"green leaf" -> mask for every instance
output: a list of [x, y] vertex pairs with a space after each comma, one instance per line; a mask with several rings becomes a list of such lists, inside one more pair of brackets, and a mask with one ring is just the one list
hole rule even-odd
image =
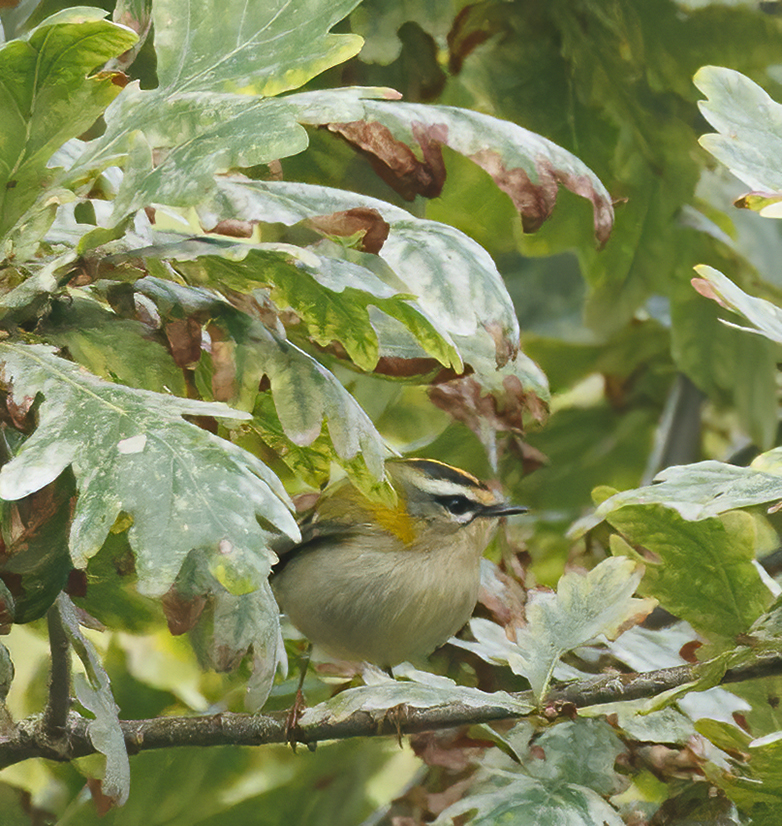
[[154, 5], [155, 45], [158, 57], [158, 74], [162, 88], [180, 93], [195, 92], [238, 92], [269, 97], [300, 86], [327, 69], [347, 60], [358, 52], [364, 41], [354, 34], [329, 34], [330, 29], [357, 5], [358, 0], [303, 0], [292, 7], [263, 3], [248, 3], [237, 0], [227, 3], [213, 0], [183, 7], [174, 0], [158, 0]]
[[52, 348], [1, 343], [0, 352], [6, 379], [19, 403], [42, 393], [37, 429], [14, 459], [0, 470], [0, 496], [15, 501], [54, 480], [70, 464], [80, 489], [70, 534], [70, 552], [75, 566], [82, 567], [100, 548], [121, 510], [135, 519], [128, 536], [137, 558], [140, 591], [151, 595], [164, 593], [175, 577], [185, 556], [192, 548], [208, 548], [219, 554], [228, 567], [245, 565], [247, 558], [267, 572], [272, 558], [267, 546], [269, 534], [258, 525], [256, 514], [263, 516], [273, 527], [297, 540], [299, 532], [289, 509], [289, 501], [279, 481], [259, 459], [181, 419], [182, 415], [247, 418], [227, 407], [126, 388], [101, 381], [76, 366], [53, 355]]
[[777, 448], [757, 457], [750, 467], [741, 467], [712, 460], [666, 468], [654, 478], [655, 484], [617, 493], [604, 500], [592, 514], [578, 521], [568, 533], [576, 539], [596, 526], [613, 512], [627, 505], [644, 505], [659, 504], [676, 510], [684, 519], [692, 521], [713, 517], [734, 509], [749, 507], [782, 499], [782, 476], [779, 465], [782, 449]]
[[747, 294], [716, 269], [705, 265], [700, 265], [695, 268], [700, 277], [693, 280], [693, 286], [704, 296], [712, 299], [722, 306], [744, 316], [754, 327], [749, 328], [731, 324], [739, 329], [754, 333], [758, 333], [777, 343], [782, 343], [782, 309], [768, 301]]
[[728, 767], [706, 766], [708, 778], [725, 792], [728, 797], [735, 802], [739, 810], [752, 815], [751, 823], [761, 826], [773, 826], [782, 814], [782, 784], [780, 778], [782, 771], [782, 741], [779, 732], [755, 739], [732, 724], [715, 720], [700, 720], [696, 725], [698, 732], [731, 755]]
[[[776, 381], [779, 347], [760, 336], [747, 335], [735, 325], [720, 318], [721, 312], [714, 303], [705, 301], [699, 296], [688, 290], [684, 296], [679, 297], [672, 309], [671, 351], [678, 368], [689, 376], [691, 380], [721, 406], [729, 404], [737, 408], [744, 426], [755, 443], [763, 450], [774, 445], [778, 420], [776, 393]], [[703, 279], [692, 279], [693, 286], [710, 298], [715, 294]]]
[[413, 305], [421, 310], [447, 340], [458, 336], [465, 343], [489, 330], [493, 341], [494, 369], [506, 363], [517, 354], [519, 329], [512, 303], [499, 273], [486, 251], [462, 233], [444, 224], [415, 218], [403, 210], [376, 199], [326, 187], [282, 182], [249, 182], [225, 180], [218, 183], [218, 193], [211, 203], [200, 210], [202, 225], [214, 226], [219, 220], [235, 216], [267, 223], [280, 223], [290, 226], [303, 220], [359, 207], [376, 210], [390, 225], [390, 233], [379, 254], [395, 276], [393, 286], [399, 292], [415, 296]]
[[[214, 579], [207, 604], [190, 636], [202, 666], [222, 672], [235, 669], [248, 652], [252, 650], [253, 670], [247, 686], [246, 705], [250, 711], [258, 711], [264, 704], [271, 689], [277, 664], [284, 655], [284, 648], [279, 625], [279, 609], [266, 579], [251, 593], [231, 594]], [[204, 594], [208, 590], [202, 586], [199, 590]]]
[[[202, 2], [183, 11], [176, 3], [165, 0], [153, 6], [159, 89], [146, 91], [131, 83], [105, 115], [106, 132], [87, 146], [68, 174], [72, 182], [94, 169], [125, 160], [125, 175], [114, 203], [113, 222], [152, 203], [186, 206], [204, 199], [214, 185], [213, 174], [234, 167], [249, 167], [300, 152], [307, 146], [306, 132], [296, 120], [296, 109], [286, 102], [269, 97], [303, 84], [315, 75], [357, 53], [362, 40], [354, 35], [329, 35], [328, 30], [355, 5], [356, 0], [339, 0], [335, 3], [313, 0], [280, 9], [268, 4]], [[340, 98], [342, 107], [349, 112], [355, 93], [345, 92]], [[370, 90], [356, 94], [379, 94]]]
[[103, 19], [106, 13], [98, 9], [80, 7], [67, 10], [47, 20], [21, 40], [14, 40], [0, 46], [0, 111], [5, 113], [0, 150], [0, 239], [4, 238], [18, 221], [42, 197], [41, 186], [47, 186], [54, 178], [54, 170], [47, 169], [47, 162], [57, 148], [89, 127], [121, 90], [112, 73], [91, 74], [95, 68], [129, 48], [138, 39], [132, 31]]
[[465, 708], [505, 710], [511, 716], [530, 713], [535, 708], [532, 704], [518, 700], [503, 691], [487, 693], [474, 688], [459, 686], [446, 678], [440, 677], [437, 685], [388, 679], [376, 684], [347, 689], [326, 702], [305, 710], [299, 722], [302, 727], [317, 726], [325, 721], [340, 722], [359, 712], [365, 712], [378, 722], [383, 722], [389, 710], [400, 705], [404, 705], [419, 709], [455, 706]]
[[718, 133], [702, 135], [700, 144], [754, 190], [782, 190], [782, 174], [776, 160], [782, 153], [782, 106], [773, 100], [761, 87], [739, 72], [722, 67], [705, 66], [696, 73], [693, 83], [707, 96], [707, 100], [698, 102], [701, 112]]
[[[652, 554], [654, 558], [642, 557], [646, 567], [644, 590], [658, 599], [663, 607], [691, 624], [697, 631], [716, 641], [733, 641], [737, 635], [747, 631], [773, 600], [754, 563], [755, 551], [754, 524], [751, 515], [740, 512], [731, 513], [723, 519], [710, 518], [695, 522], [686, 521], [676, 510], [658, 505], [628, 505], [609, 514], [608, 521], [634, 547], [642, 547]], [[612, 540], [612, 552], [638, 558], [638, 554], [618, 537]]]
[[67, 473], [21, 502], [2, 502], [2, 538], [4, 546], [1, 569], [4, 574], [10, 574], [15, 598], [12, 603], [14, 622], [25, 623], [42, 617], [65, 587], [72, 568], [68, 545], [68, 531], [75, 492], [73, 476]]
[[[7, 648], [0, 642], [0, 704], [3, 708], [3, 712], [0, 712], [0, 716], [4, 716], [5, 704], [14, 676], [15, 672], [14, 666]], [[8, 598], [3, 593], [3, 600]], [[3, 590], [7, 590], [3, 585]]]
[[74, 252], [66, 252], [50, 261], [16, 287], [0, 297], [0, 317], [4, 326], [25, 321], [41, 313], [50, 300], [51, 294], [59, 288], [63, 279], [67, 277], [76, 256]]
[[296, 445], [309, 445], [320, 435], [325, 420], [329, 437], [339, 458], [345, 462], [360, 457], [370, 474], [377, 480], [383, 479], [383, 461], [389, 450], [365, 412], [331, 373], [310, 356], [288, 341], [270, 331], [257, 321], [237, 314], [227, 321], [236, 341], [235, 355], [241, 386], [251, 389], [254, 404], [260, 379], [265, 375], [269, 378], [276, 411], [286, 436]]
[[77, 673], [74, 677], [74, 686], [78, 700], [95, 718], [87, 725], [87, 733], [94, 747], [107, 758], [101, 791], [117, 805], [123, 805], [127, 800], [130, 789], [130, 767], [123, 734], [119, 723], [118, 710], [113, 698], [109, 679], [92, 644], [81, 632], [74, 605], [64, 593], [57, 598], [57, 607], [65, 632], [85, 669], [85, 676]]
[[620, 826], [625, 822], [603, 798], [618, 791], [623, 784], [615, 768], [616, 759], [625, 751], [625, 747], [613, 729], [603, 721], [577, 720], [556, 725], [530, 741], [530, 729], [520, 725], [511, 730], [508, 739], [523, 759], [520, 767], [505, 758], [498, 759], [499, 768], [486, 767], [481, 770], [468, 795], [442, 812], [435, 823], [444, 825], [463, 821], [463, 814], [475, 811], [475, 817], [468, 822], [485, 826], [502, 823], [517, 824], [592, 826], [599, 823]]
[[169, 352], [159, 341], [148, 339], [149, 329], [139, 321], [122, 318], [90, 297], [78, 291], [71, 291], [66, 302], [56, 302], [42, 332], [48, 342], [61, 348], [66, 347], [71, 358], [86, 369], [102, 378], [145, 390], [170, 393], [179, 396], [186, 396], [185, 380], [182, 369], [176, 365]]
[[567, 573], [560, 578], [556, 592], [532, 591], [526, 609], [527, 626], [515, 630], [515, 643], [506, 639], [507, 645], [496, 646], [503, 629], [486, 620], [473, 618], [469, 626], [477, 642], [452, 641], [459, 646], [483, 656], [482, 645], [490, 646], [489, 661], [507, 663], [514, 672], [527, 678], [538, 701], [544, 697], [558, 663], [563, 655], [603, 634], [610, 639], [615, 638], [630, 626], [642, 620], [655, 606], [654, 600], [632, 598], [643, 576], [643, 566], [626, 559], [612, 558], [603, 561], [586, 575]]
[[573, 154], [543, 137], [510, 122], [477, 112], [450, 106], [378, 101], [363, 101], [364, 114], [359, 123], [329, 123], [335, 119], [329, 109], [329, 95], [338, 95], [338, 90], [296, 96], [296, 102], [305, 102], [306, 109], [299, 118], [304, 123], [324, 125], [378, 157], [394, 169], [414, 146], [422, 152], [426, 163], [436, 167], [441, 144], [447, 146], [472, 160], [491, 175], [498, 187], [509, 195], [521, 217], [525, 231], [534, 232], [548, 219], [555, 205], [559, 184], [592, 202], [595, 234], [601, 246], [607, 241], [613, 227], [614, 213], [611, 197], [596, 175]]
[[[213, 243], [204, 243], [197, 262], [180, 263], [180, 268], [189, 282], [248, 292], [258, 287], [273, 286], [272, 298], [279, 307], [293, 309], [307, 325], [311, 336], [320, 346], [327, 346], [334, 341], [340, 342], [356, 365], [367, 371], [374, 369], [379, 359], [378, 335], [372, 325], [369, 309], [373, 306], [401, 322], [427, 353], [433, 355], [441, 364], [461, 370], [462, 364], [455, 347], [438, 332], [437, 328], [406, 295], [384, 283], [369, 270], [350, 261], [319, 255], [320, 249], [314, 251], [286, 245], [240, 245], [218, 246]], [[160, 249], [160, 255], [180, 261], [185, 257], [174, 247]], [[189, 240], [186, 247], [188, 257], [193, 254], [194, 240]]]

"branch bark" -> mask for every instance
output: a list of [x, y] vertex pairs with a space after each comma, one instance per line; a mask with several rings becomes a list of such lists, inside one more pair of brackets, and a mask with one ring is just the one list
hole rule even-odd
[[67, 726], [71, 700], [70, 694], [71, 686], [71, 661], [69, 641], [63, 625], [58, 600], [48, 609], [47, 622], [51, 656], [51, 669], [47, 704], [42, 719], [42, 733], [52, 748], [62, 747], [67, 754], [68, 738]]
[[[326, 740], [387, 735], [408, 734], [469, 724], [493, 722], [514, 717], [502, 705], [478, 707], [456, 704], [446, 706], [421, 709], [409, 708], [401, 715], [388, 714], [382, 711], [359, 711], [344, 719], [321, 720], [317, 724], [297, 727], [289, 733], [286, 723], [287, 711], [264, 714], [221, 713], [207, 716], [175, 717], [120, 721], [129, 754], [148, 750], [184, 746], [257, 745], [293, 741], [309, 745]], [[554, 689], [547, 697], [543, 712], [549, 717], [569, 713], [568, 706], [580, 708], [612, 702], [647, 698], [698, 680], [698, 665], [686, 665], [644, 673], [611, 675], [579, 681]], [[21, 721], [9, 735], [0, 738], [0, 769], [36, 756], [62, 761], [96, 752], [87, 733], [88, 720], [73, 712], [67, 715], [63, 731], [68, 747], [64, 751], [51, 743], [46, 714]], [[719, 683], [724, 685], [751, 679], [782, 674], [782, 656], [774, 655], [753, 664], [727, 671]], [[530, 692], [522, 692], [514, 696], [526, 701], [532, 701]]]

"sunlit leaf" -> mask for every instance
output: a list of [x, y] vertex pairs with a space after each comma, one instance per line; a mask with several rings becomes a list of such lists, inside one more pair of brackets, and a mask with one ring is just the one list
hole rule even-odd
[[782, 499], [782, 473], [778, 472], [780, 450], [775, 449], [759, 456], [751, 466], [745, 467], [709, 460], [689, 465], [671, 466], [655, 476], [655, 484], [617, 493], [605, 499], [592, 514], [578, 521], [569, 532], [576, 538], [596, 526], [612, 512], [626, 505], [644, 505], [659, 504], [676, 510], [686, 520], [696, 520], [709, 518], [734, 509], [748, 507]]
[[495, 643], [497, 636], [494, 624], [482, 619], [473, 619], [469, 624], [477, 643], [458, 641], [459, 646], [483, 656], [481, 644], [484, 640], [493, 650], [490, 661], [505, 661], [514, 672], [526, 676], [538, 700], [545, 695], [556, 666], [563, 655], [603, 634], [611, 640], [644, 618], [654, 608], [655, 600], [632, 597], [643, 576], [643, 567], [627, 559], [611, 558], [602, 562], [586, 575], [566, 573], [559, 581], [556, 593], [544, 591], [531, 591], [526, 609], [527, 626], [515, 629], [515, 643], [509, 640], [504, 652], [497, 650]]
[[757, 84], [741, 73], [724, 67], [706, 66], [697, 71], [693, 82], [708, 99], [699, 103], [701, 112], [718, 133], [702, 135], [700, 144], [754, 190], [782, 190], [782, 174], [775, 160], [782, 152], [782, 105], [776, 102]]
[[73, 564], [81, 568], [97, 552], [120, 511], [126, 511], [135, 519], [128, 535], [137, 558], [140, 589], [149, 594], [162, 594], [174, 579], [186, 554], [193, 548], [211, 548], [229, 566], [251, 563], [267, 571], [271, 560], [266, 533], [255, 520], [258, 513], [278, 530], [298, 538], [298, 529], [289, 509], [287, 496], [275, 476], [257, 458], [181, 419], [182, 414], [240, 418], [247, 417], [220, 404], [209, 404], [132, 389], [104, 382], [53, 354], [51, 348], [3, 343], [0, 347], [6, 381], [11, 383], [17, 404], [42, 393], [38, 427], [17, 456], [0, 470], [0, 496], [16, 500], [46, 485], [71, 465], [80, 491], [69, 538]]

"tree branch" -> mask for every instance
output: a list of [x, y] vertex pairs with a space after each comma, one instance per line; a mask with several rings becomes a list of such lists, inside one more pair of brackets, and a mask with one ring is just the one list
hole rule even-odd
[[43, 732], [53, 747], [59, 742], [66, 746], [68, 739], [66, 729], [71, 701], [71, 661], [69, 641], [60, 616], [59, 601], [55, 601], [47, 611], [47, 622], [51, 655], [51, 669], [47, 704], [42, 721]]
[[[148, 750], [184, 746], [255, 745], [286, 742], [291, 739], [308, 745], [327, 740], [418, 732], [514, 718], [503, 705], [477, 707], [458, 704], [446, 706], [422, 709], [408, 708], [403, 715], [390, 715], [383, 711], [359, 711], [343, 719], [329, 719], [288, 731], [286, 723], [287, 712], [275, 712], [265, 715], [227, 712], [208, 716], [166, 717], [144, 720], [120, 721], [129, 754]], [[699, 676], [699, 664], [687, 665], [638, 674], [619, 674], [581, 680], [553, 690], [546, 699], [543, 713], [550, 717], [568, 713], [567, 706], [585, 707], [612, 702], [648, 698], [697, 680]], [[46, 715], [24, 719], [9, 736], [0, 737], [0, 769], [36, 756], [62, 761], [96, 752], [86, 731], [90, 721], [73, 712], [68, 714], [63, 731], [67, 750], [51, 742], [46, 716], [53, 707], [51, 701]], [[751, 665], [728, 670], [719, 684], [725, 684], [782, 674], [782, 656], [775, 654]], [[532, 702], [531, 692], [519, 692], [517, 698]], [[58, 694], [58, 713], [62, 707]]]

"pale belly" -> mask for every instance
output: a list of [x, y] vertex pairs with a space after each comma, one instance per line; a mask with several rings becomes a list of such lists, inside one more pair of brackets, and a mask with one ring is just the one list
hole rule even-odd
[[273, 588], [281, 607], [294, 625], [311, 641], [321, 646], [331, 655], [343, 659], [368, 661], [384, 667], [425, 657], [459, 630], [470, 617], [477, 599], [480, 580], [480, 556], [457, 541], [449, 542], [432, 554], [404, 550], [380, 552], [367, 549], [365, 537], [360, 548], [349, 543], [327, 551], [317, 551], [331, 555], [327, 567], [311, 553], [303, 553], [290, 561], [281, 574], [273, 579]]

